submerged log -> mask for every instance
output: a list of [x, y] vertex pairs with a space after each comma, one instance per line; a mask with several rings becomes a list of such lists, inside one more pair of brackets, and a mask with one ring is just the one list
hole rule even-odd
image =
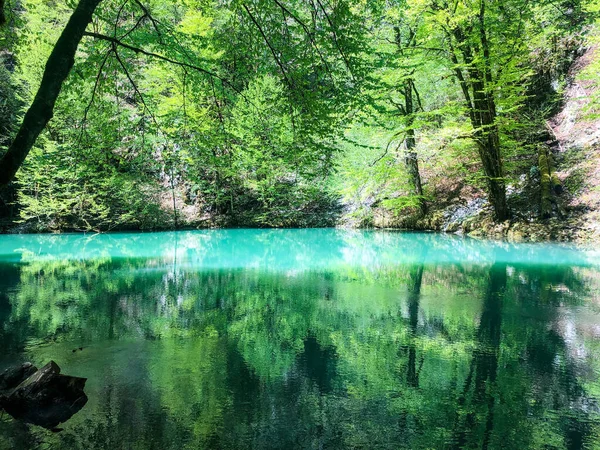
[[53, 360], [38, 370], [21, 383], [8, 396], [0, 396], [0, 406], [15, 419], [54, 430], [59, 424], [68, 420], [86, 404], [88, 399], [83, 390], [87, 379], [60, 374], [60, 368]]
[[38, 370], [34, 365], [29, 362], [27, 362], [21, 365], [13, 367], [6, 370], [0, 375], [0, 394], [4, 391], [9, 391], [15, 388], [30, 376]]

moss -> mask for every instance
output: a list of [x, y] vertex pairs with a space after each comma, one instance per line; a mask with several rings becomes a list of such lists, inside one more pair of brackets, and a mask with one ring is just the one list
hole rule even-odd
[[540, 145], [538, 151], [538, 166], [540, 173], [540, 186], [541, 190], [540, 207], [540, 216], [543, 218], [549, 218], [552, 214], [553, 194], [552, 196], [553, 188], [553, 178], [552, 157], [547, 147], [543, 145]]

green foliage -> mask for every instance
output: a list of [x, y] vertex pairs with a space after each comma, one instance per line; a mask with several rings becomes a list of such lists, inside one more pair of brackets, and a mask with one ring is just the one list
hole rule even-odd
[[[103, 38], [84, 37], [75, 66], [61, 93], [53, 118], [18, 178], [18, 205], [22, 219], [36, 229], [75, 229], [158, 228], [200, 225], [207, 217], [221, 224], [264, 226], [295, 226], [330, 225], [335, 222], [340, 198], [351, 213], [369, 222], [374, 207], [381, 207], [400, 217], [413, 215], [425, 199], [430, 202], [460, 182], [485, 190], [490, 178], [477, 144], [481, 130], [472, 124], [459, 74], [472, 84], [481, 73], [485, 93], [494, 103], [493, 127], [498, 127], [501, 177], [513, 183], [534, 164], [542, 121], [557, 108], [565, 72], [581, 44], [582, 26], [594, 20], [595, 1], [487, 2], [483, 25], [489, 52], [456, 58], [462, 48], [478, 49], [480, 35], [479, 2], [457, 1], [455, 9], [431, 0], [400, 0], [391, 2], [346, 0], [331, 5], [319, 2], [255, 0], [250, 3], [188, 0], [119, 3], [113, 0], [102, 1], [92, 31]], [[10, 39], [10, 57], [17, 61], [14, 74], [0, 68], [0, 146], [7, 146], [24, 98], [30, 102], [39, 83], [46, 60], [69, 15], [72, 5], [26, 0], [11, 25], [16, 37]], [[415, 171], [405, 165], [410, 151], [416, 155], [424, 190], [416, 192]], [[593, 65], [583, 76], [592, 78]]]
[[16, 128], [19, 115], [22, 105], [19, 95], [19, 88], [14, 81], [13, 76], [6, 67], [7, 62], [0, 58], [0, 154], [2, 154], [7, 145], [10, 141], [11, 137]]
[[109, 230], [113, 228], [131, 228], [144, 229], [161, 227], [168, 222], [159, 206], [158, 192], [155, 185], [151, 183], [144, 184], [139, 178], [113, 171], [103, 171], [101, 167], [84, 162], [77, 163], [68, 157], [68, 153], [55, 145], [52, 141], [47, 141], [43, 149], [35, 149], [19, 176], [20, 189], [18, 193], [21, 220], [27, 222], [37, 231], [81, 230], [86, 231]]

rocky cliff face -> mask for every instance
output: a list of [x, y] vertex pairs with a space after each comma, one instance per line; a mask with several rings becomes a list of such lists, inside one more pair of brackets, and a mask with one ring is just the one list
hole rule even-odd
[[573, 65], [569, 74], [569, 82], [565, 91], [563, 110], [548, 122], [558, 144], [557, 173], [563, 184], [567, 198], [566, 207], [570, 210], [571, 224], [573, 231], [573, 240], [583, 242], [591, 242], [600, 240], [600, 82], [597, 71], [600, 67], [600, 46], [596, 44], [591, 46]]

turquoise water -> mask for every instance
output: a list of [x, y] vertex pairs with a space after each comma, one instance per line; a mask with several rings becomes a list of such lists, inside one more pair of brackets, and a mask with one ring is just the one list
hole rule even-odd
[[600, 448], [600, 251], [552, 244], [510, 245], [445, 235], [324, 229], [320, 230], [228, 230], [137, 234], [0, 236], [0, 369], [25, 359], [40, 365], [53, 358], [67, 374], [87, 377], [88, 404], [57, 433], [17, 423], [5, 414], [0, 420], [0, 448], [287, 449], [295, 448], [434, 449], [452, 448], [555, 449]]

